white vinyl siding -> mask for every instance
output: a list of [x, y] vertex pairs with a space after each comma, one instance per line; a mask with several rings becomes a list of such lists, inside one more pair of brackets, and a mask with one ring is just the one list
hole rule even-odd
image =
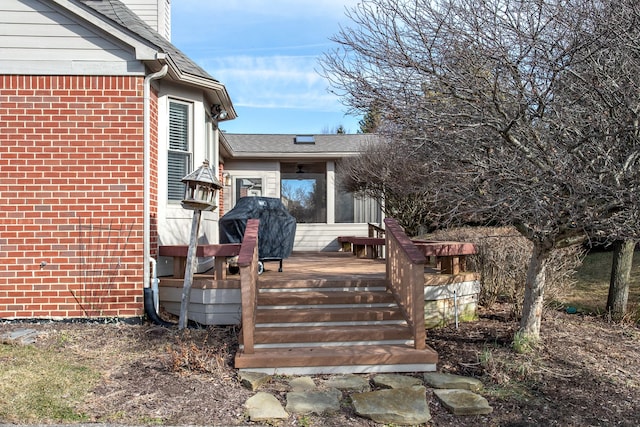
[[168, 186], [167, 188], [168, 200], [173, 201], [181, 201], [184, 197], [184, 183], [180, 180], [192, 170], [192, 148], [191, 139], [192, 117], [190, 104], [176, 101], [170, 101], [169, 110], [169, 141], [168, 164]]
[[170, 24], [170, 0], [121, 0], [124, 4], [167, 40], [170, 41], [171, 37]]
[[350, 224], [306, 224], [297, 224], [293, 251], [337, 251], [341, 248], [337, 240], [338, 236], [368, 236], [368, 226], [366, 223]]
[[98, 32], [63, 14], [45, 2], [30, 0], [23, 1], [7, 0], [0, 0], [0, 44], [2, 51], [0, 58], [0, 74], [67, 75], [144, 75], [144, 65], [136, 59], [134, 49], [111, 37]]

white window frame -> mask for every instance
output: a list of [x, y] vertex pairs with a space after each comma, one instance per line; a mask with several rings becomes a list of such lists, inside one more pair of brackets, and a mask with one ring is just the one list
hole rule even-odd
[[[167, 199], [169, 203], [180, 203], [184, 196], [184, 185], [179, 181], [191, 171], [193, 170], [194, 146], [193, 140], [194, 112], [193, 102], [189, 102], [177, 99], [170, 98], [168, 108], [168, 138], [167, 169], [167, 181], [166, 185], [167, 191]], [[172, 122], [171, 115], [173, 105], [180, 105], [186, 107], [186, 140], [184, 146], [187, 150], [180, 150], [172, 146]], [[183, 175], [172, 177], [172, 169], [171, 164], [172, 160], [172, 156], [179, 155], [184, 156], [185, 164], [185, 170], [178, 173]], [[176, 191], [178, 184], [182, 191], [179, 197]], [[171, 190], [172, 184], [176, 187]]]
[[[264, 176], [253, 174], [241, 174], [239, 175], [233, 175], [232, 187], [233, 195], [233, 207], [237, 203], [240, 197], [238, 195], [239, 188], [238, 184], [238, 180], [254, 180], [258, 179], [261, 181], [260, 192], [259, 196], [265, 196], [265, 190], [266, 180]], [[248, 196], [257, 196], [254, 191], [252, 194], [248, 194]]]

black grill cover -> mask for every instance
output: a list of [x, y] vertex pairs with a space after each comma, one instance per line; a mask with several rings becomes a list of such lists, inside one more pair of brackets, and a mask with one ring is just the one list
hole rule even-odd
[[258, 244], [259, 259], [283, 259], [289, 257], [293, 248], [296, 226], [296, 221], [278, 198], [260, 197], [242, 197], [236, 203], [235, 207], [221, 217], [219, 221], [220, 243], [241, 243], [244, 235], [248, 219], [259, 219]]

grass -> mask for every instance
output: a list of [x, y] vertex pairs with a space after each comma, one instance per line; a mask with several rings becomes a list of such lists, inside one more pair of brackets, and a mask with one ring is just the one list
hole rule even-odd
[[520, 332], [516, 332], [512, 343], [512, 347], [516, 353], [523, 354], [529, 353], [535, 348], [538, 343], [533, 339]]
[[75, 408], [99, 380], [99, 374], [90, 367], [71, 362], [63, 355], [50, 350], [40, 349], [34, 346], [22, 346], [0, 345], [0, 416], [1, 422], [18, 423], [79, 422], [88, 420], [85, 414], [76, 412]]
[[[582, 312], [596, 314], [603, 314], [605, 311], [609, 287], [612, 261], [612, 252], [593, 252], [586, 256], [581, 267], [577, 271], [576, 279], [577, 283], [572, 292], [566, 295], [563, 299], [563, 303], [567, 306], [571, 306], [575, 307]], [[635, 313], [637, 318], [640, 302], [640, 252], [635, 252], [633, 260], [632, 269], [630, 277], [630, 289], [628, 301], [630, 313]]]

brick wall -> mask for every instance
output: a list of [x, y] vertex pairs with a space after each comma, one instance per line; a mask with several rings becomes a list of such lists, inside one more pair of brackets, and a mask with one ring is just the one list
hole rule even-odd
[[[0, 318], [115, 317], [139, 316], [143, 314], [142, 290], [143, 166], [143, 77], [27, 76], [0, 76]], [[156, 197], [152, 196], [152, 218], [156, 211]], [[152, 176], [152, 188], [157, 188], [157, 175]], [[154, 113], [151, 129], [156, 129], [157, 117]], [[154, 222], [151, 236], [156, 236]], [[151, 151], [157, 159], [157, 149]]]

